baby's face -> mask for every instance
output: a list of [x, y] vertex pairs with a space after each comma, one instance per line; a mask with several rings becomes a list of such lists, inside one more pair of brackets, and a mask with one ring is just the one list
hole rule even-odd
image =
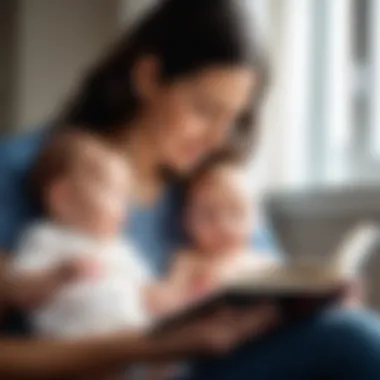
[[238, 249], [247, 244], [252, 228], [252, 220], [253, 206], [250, 195], [241, 172], [235, 168], [231, 167], [227, 167], [217, 169], [196, 183], [190, 191], [189, 202], [187, 206], [186, 219], [186, 225], [188, 234], [197, 247], [205, 252], [212, 254]]
[[70, 225], [88, 234], [103, 237], [114, 236], [119, 233], [126, 216], [127, 202], [131, 184], [131, 176], [128, 166], [123, 158], [115, 153], [99, 146], [87, 146], [78, 156], [75, 164], [64, 180], [64, 193], [62, 197], [62, 207], [56, 208], [60, 218]]

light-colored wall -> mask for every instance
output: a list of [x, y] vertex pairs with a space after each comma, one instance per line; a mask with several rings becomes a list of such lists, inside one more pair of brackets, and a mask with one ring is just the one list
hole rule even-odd
[[119, 31], [118, 13], [120, 4], [118, 0], [19, 0], [17, 28], [17, 48], [15, 60], [17, 70], [15, 88], [15, 128], [27, 128], [45, 120], [60, 107], [63, 101], [68, 95], [82, 73]]
[[120, 0], [120, 19], [124, 25], [130, 26], [137, 22], [141, 16], [143, 16], [146, 11], [147, 10], [162, 0]]
[[11, 1], [0, 1], [0, 131], [7, 129], [13, 124], [14, 88], [14, 74], [13, 55], [15, 46], [14, 42], [15, 32], [14, 34], [15, 24], [16, 8], [15, 3]]

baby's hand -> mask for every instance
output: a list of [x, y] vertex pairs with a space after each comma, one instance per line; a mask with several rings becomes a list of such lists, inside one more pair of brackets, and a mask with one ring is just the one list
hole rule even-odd
[[190, 297], [194, 299], [192, 300], [198, 300], [196, 299], [201, 298], [215, 289], [216, 285], [216, 280], [213, 275], [212, 273], [202, 272], [200, 272], [195, 274], [190, 288]]
[[69, 281], [83, 279], [87, 279], [98, 278], [102, 273], [102, 268], [100, 262], [95, 259], [91, 258], [76, 258], [69, 261], [62, 263], [60, 268], [62, 276]]

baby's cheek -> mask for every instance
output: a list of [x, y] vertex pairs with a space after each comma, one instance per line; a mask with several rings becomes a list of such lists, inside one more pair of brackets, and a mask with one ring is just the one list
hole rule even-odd
[[195, 229], [194, 228], [195, 235], [194, 237], [202, 244], [207, 246], [215, 240], [215, 232], [213, 228], [207, 223], [199, 223]]
[[125, 205], [124, 200], [110, 194], [105, 194], [101, 197], [98, 197], [95, 201], [94, 207], [100, 219], [108, 220], [109, 222], [113, 221], [119, 224], [124, 218]]

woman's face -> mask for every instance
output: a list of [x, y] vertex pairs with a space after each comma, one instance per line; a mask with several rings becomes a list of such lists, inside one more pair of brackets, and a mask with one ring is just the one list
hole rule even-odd
[[150, 87], [151, 91], [145, 102], [145, 113], [152, 121], [152, 128], [149, 132], [154, 151], [162, 164], [180, 173], [184, 173], [190, 170], [211, 153], [225, 144], [230, 137], [235, 120], [245, 108], [250, 106], [250, 101], [255, 82], [255, 76], [251, 68], [243, 67], [215, 67], [200, 72], [194, 75], [167, 84], [157, 81], [155, 85]]

